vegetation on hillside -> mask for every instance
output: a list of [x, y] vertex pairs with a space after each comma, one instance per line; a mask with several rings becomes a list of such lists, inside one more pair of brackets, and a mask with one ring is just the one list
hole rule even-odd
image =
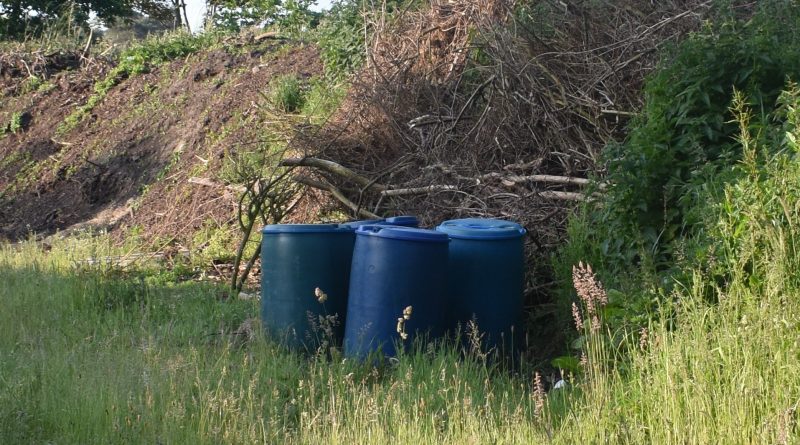
[[[525, 365], [511, 374], [486, 360], [479, 349], [468, 349], [465, 355], [449, 346], [424, 347], [379, 366], [355, 363], [323, 351], [306, 358], [275, 346], [249, 317], [257, 311], [252, 301], [223, 301], [215, 288], [191, 283], [176, 284], [174, 276], [143, 270], [121, 274], [102, 265], [88, 266], [80, 260], [109, 254], [112, 249], [99, 238], [60, 242], [45, 253], [36, 241], [1, 248], [0, 257], [1, 298], [5, 310], [0, 313], [0, 350], [5, 358], [0, 364], [0, 437], [5, 442], [61, 440], [69, 443], [132, 441], [220, 443], [262, 442], [307, 443], [458, 443], [494, 440], [506, 443], [696, 443], [791, 443], [796, 434], [800, 362], [800, 281], [797, 277], [800, 216], [800, 146], [800, 90], [791, 84], [773, 117], [786, 138], [782, 149], [760, 145], [747, 131], [751, 112], [744, 107], [737, 112], [744, 161], [736, 167], [739, 177], [725, 186], [724, 198], [709, 206], [704, 224], [711, 239], [720, 246], [716, 262], [727, 270], [727, 280], [719, 286], [705, 268], [686, 269], [691, 280], [660, 308], [672, 316], [653, 321], [639, 332], [619, 338], [604, 324], [591, 325], [592, 310], [585, 304], [578, 310], [585, 347], [581, 363], [564, 388], [545, 391], [550, 381]], [[586, 304], [593, 297], [596, 310], [601, 310], [604, 288], [584, 269], [579, 269], [574, 284]], [[717, 299], [709, 302], [709, 286]]]
[[[717, 254], [717, 241], [710, 237], [705, 223], [709, 203], [721, 199], [727, 184], [738, 179], [742, 171], [735, 168], [743, 159], [744, 153], [740, 138], [741, 127], [733, 111], [746, 107], [753, 112], [747, 128], [763, 151], [774, 154], [785, 147], [783, 128], [776, 124], [775, 110], [780, 108], [779, 98], [788, 80], [800, 80], [800, 7], [796, 2], [776, 0], [760, 3], [755, 14], [744, 19], [736, 16], [733, 6], [721, 7], [717, 13], [718, 19], [692, 35], [665, 56], [660, 68], [650, 76], [645, 87], [645, 107], [631, 125], [629, 133], [623, 142], [610, 144], [604, 152], [606, 174], [597, 178], [604, 184], [600, 197], [587, 204], [572, 222], [567, 245], [562, 251], [560, 274], [565, 280], [573, 263], [582, 260], [592, 262], [618, 296], [613, 316], [616, 326], [645, 323], [655, 310], [659, 301], [667, 297], [678, 283], [686, 284], [685, 266], [713, 262]], [[714, 278], [723, 283], [728, 277], [723, 274]], [[744, 103], [736, 103], [736, 97], [744, 97]]]
[[[635, 106], [627, 91], [602, 99], [613, 76], [638, 79], [622, 46], [609, 46], [610, 60], [589, 50], [553, 54], [553, 43], [582, 40], [556, 27], [558, 17], [582, 18], [565, 26], [581, 36], [606, 36], [600, 23], [611, 14], [625, 24], [639, 9], [581, 5], [563, 10], [549, 2], [527, 2], [512, 10], [478, 8], [478, 2], [436, 4], [429, 10], [391, 4], [367, 15], [358, 1], [343, 2], [324, 18], [308, 14], [307, 3], [254, 2], [259, 14], [219, 1], [220, 28], [236, 29], [269, 16], [271, 26], [293, 37], [320, 24], [300, 41], [268, 47], [284, 55], [316, 40], [326, 67], [324, 77], [268, 66], [282, 57], [231, 39], [225, 32], [157, 37], [126, 47], [61, 123], [59, 137], [75, 136], [52, 154], [17, 153], [0, 160], [3, 171], [21, 165], [25, 175], [11, 181], [31, 199], [48, 187], [26, 189], [26, 183], [46, 174], [60, 180], [109, 190], [113, 157], [100, 164], [87, 153], [85, 178], [61, 164], [83, 132], [102, 125], [88, 119], [123, 87], [137, 91], [139, 102], [111, 128], [123, 128], [142, 116], [162, 121], [190, 102], [172, 82], [179, 78], [223, 98], [250, 87], [242, 80], [271, 69], [248, 109], [209, 117], [227, 110], [201, 110], [208, 126], [189, 148], [182, 143], [149, 153], [158, 169], [136, 199], [152, 198], [151, 186], [180, 201], [188, 179], [239, 193], [238, 214], [223, 225], [209, 219], [194, 227], [194, 257], [162, 252], [168, 267], [141, 257], [126, 267], [117, 266], [150, 235], [160, 247], [176, 248], [175, 237], [143, 226], [129, 227], [123, 240], [102, 234], [0, 244], [0, 442], [397, 443], [796, 443], [800, 400], [800, 108], [800, 6], [789, 0], [760, 2], [717, 1], [706, 25], [668, 49], [645, 83], [643, 112], [629, 123], [624, 140], [612, 142], [621, 130], [593, 113], [628, 116], [610, 105]], [[560, 357], [522, 355], [507, 363], [480, 346], [480, 332], [467, 332], [468, 339], [415, 345], [395, 359], [357, 362], [343, 358], [339, 349], [287, 351], [265, 335], [255, 318], [258, 307], [234, 272], [233, 291], [207, 279], [208, 263], [218, 267], [220, 258], [251, 268], [258, 253], [253, 227], [285, 218], [302, 189], [280, 160], [294, 149], [305, 156], [321, 139], [336, 161], [361, 160], [358, 172], [378, 178], [359, 188], [320, 173], [311, 180], [359, 199], [353, 212], [362, 211], [370, 186], [402, 178], [406, 168], [421, 185], [451, 185], [457, 188], [404, 201], [379, 196], [375, 210], [414, 202], [464, 213], [498, 211], [490, 216], [525, 214], [520, 196], [542, 203], [545, 196], [580, 197], [584, 203], [571, 215], [566, 233], [550, 228], [560, 245], [538, 243], [535, 285], [547, 278], [561, 317], [556, 328], [570, 335]], [[45, 96], [54, 89], [45, 64], [28, 66], [24, 84], [9, 91], [8, 100]], [[541, 165], [572, 181], [577, 173], [593, 172], [594, 182], [581, 190], [531, 187]], [[15, 108], [0, 125], [5, 144], [28, 132], [29, 116]], [[661, 41], [653, 33], [689, 14], [680, 12], [647, 26], [623, 42]], [[609, 78], [576, 68], [555, 73], [557, 67], [578, 66], [579, 59], [598, 67], [614, 61]], [[538, 143], [585, 142], [584, 151], [546, 151]], [[382, 38], [398, 30], [423, 37], [413, 43]], [[234, 255], [236, 223], [247, 233]], [[474, 176], [486, 164], [499, 176]], [[193, 68], [187, 61], [202, 53], [204, 65]], [[246, 69], [228, 69], [233, 60], [248, 61]], [[171, 131], [153, 124], [149, 138]], [[610, 142], [599, 159], [593, 158], [601, 142]], [[123, 154], [120, 164], [141, 162]], [[426, 27], [436, 20], [449, 31]]]

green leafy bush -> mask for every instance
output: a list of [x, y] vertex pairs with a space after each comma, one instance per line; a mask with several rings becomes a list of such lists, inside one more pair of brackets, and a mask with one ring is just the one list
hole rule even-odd
[[364, 57], [364, 22], [362, 14], [362, 4], [360, 0], [341, 0], [334, 3], [332, 7], [318, 27], [318, 44], [320, 48], [320, 56], [323, 62], [326, 74], [330, 77], [335, 78], [344, 76], [352, 72], [362, 64]]
[[320, 56], [324, 64], [326, 75], [333, 78], [340, 78], [353, 72], [363, 63], [365, 55], [365, 34], [371, 32], [364, 18], [364, 13], [373, 12], [386, 15], [389, 21], [396, 17], [397, 11], [408, 10], [421, 4], [418, 0], [388, 0], [381, 3], [367, 3], [362, 0], [337, 0], [321, 20], [317, 30], [317, 43], [320, 48]]
[[800, 7], [794, 2], [779, 0], [764, 2], [754, 18], [746, 22], [730, 20], [709, 26], [684, 42], [646, 84], [646, 107], [626, 142], [607, 148], [609, 189], [602, 209], [594, 214], [602, 254], [622, 269], [641, 258], [641, 251], [652, 253], [657, 268], [666, 268], [675, 259], [673, 242], [682, 237], [691, 235], [704, 210], [702, 202], [707, 192], [711, 192], [728, 179], [730, 169], [741, 157], [741, 148], [734, 140], [739, 128], [728, 112], [735, 90], [743, 91], [755, 111], [754, 130], [762, 137], [770, 137], [759, 129], [767, 129], [765, 118], [775, 106], [775, 102], [787, 79], [800, 77]]
[[[613, 315], [621, 323], [641, 323], [674, 286], [688, 278], [681, 275], [684, 265], [713, 260], [713, 241], [704, 222], [710, 211], [709, 203], [719, 202], [725, 194], [725, 185], [741, 177], [741, 169], [736, 168], [743, 160], [742, 126], [761, 149], [772, 153], [782, 148], [783, 130], [775, 110], [779, 107], [778, 99], [788, 79], [800, 79], [800, 4], [783, 0], [760, 1], [753, 17], [742, 21], [723, 8], [719, 20], [691, 36], [672, 51], [648, 80], [645, 88], [646, 104], [641, 116], [634, 121], [627, 141], [606, 148], [607, 185], [602, 198], [590, 204], [571, 222], [570, 239], [556, 262], [558, 273], [568, 282], [571, 266], [581, 260], [590, 262], [609, 285], [620, 293], [619, 304]], [[744, 124], [739, 115], [744, 107], [753, 111]], [[739, 103], [733, 101], [737, 96], [748, 99]], [[571, 296], [561, 300], [568, 304]]]

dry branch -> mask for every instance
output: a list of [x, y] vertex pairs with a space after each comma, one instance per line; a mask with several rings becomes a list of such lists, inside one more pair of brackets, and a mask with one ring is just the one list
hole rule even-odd
[[431, 185], [427, 186], [421, 187], [404, 188], [390, 189], [382, 191], [380, 195], [388, 197], [402, 196], [424, 194], [442, 191], [454, 191], [458, 190], [458, 187], [454, 185]]
[[240, 193], [244, 193], [246, 191], [245, 187], [241, 186], [228, 185], [220, 183], [218, 183], [206, 178], [194, 177], [190, 177], [187, 181], [188, 183], [205, 186], [217, 188], [222, 188]]
[[280, 164], [282, 166], [294, 167], [299, 166], [314, 167], [343, 177], [350, 180], [366, 189], [378, 191], [386, 190], [386, 187], [360, 175], [350, 169], [332, 161], [310, 157], [302, 158], [287, 158], [282, 160]]
[[334, 197], [347, 207], [363, 217], [379, 219], [380, 216], [360, 207], [349, 199], [336, 187], [326, 182], [315, 180], [306, 176], [298, 175], [293, 178], [298, 183], [329, 192]]
[[554, 191], [542, 191], [537, 193], [537, 194], [543, 198], [570, 201], [587, 201], [587, 196], [583, 194], [579, 193], [572, 192]]

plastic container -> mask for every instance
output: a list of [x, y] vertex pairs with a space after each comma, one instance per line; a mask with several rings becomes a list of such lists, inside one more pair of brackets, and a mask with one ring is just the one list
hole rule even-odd
[[404, 215], [399, 216], [387, 218], [382, 224], [392, 225], [397, 226], [411, 227], [415, 228], [419, 227], [419, 222], [416, 216]]
[[391, 225], [409, 227], [418, 227], [419, 222], [416, 216], [403, 215], [401, 216], [391, 217], [383, 219], [361, 220], [347, 222], [342, 224], [342, 226], [350, 227], [354, 230], [363, 225], [374, 225], [378, 224], [385, 225]]
[[[290, 347], [315, 350], [322, 340], [337, 342], [341, 340], [344, 328], [347, 305], [347, 297], [354, 239], [353, 229], [335, 224], [278, 224], [266, 226], [262, 231], [262, 267], [261, 314], [265, 329], [278, 340]], [[334, 337], [330, 339], [324, 325], [320, 327], [320, 317], [335, 316], [334, 322], [329, 330]], [[326, 296], [323, 302], [315, 292], [318, 287]]]
[[[344, 346], [345, 356], [363, 358], [372, 352], [380, 350], [384, 355], [391, 356], [396, 354], [395, 344], [411, 344], [414, 338], [424, 334], [432, 338], [440, 337], [446, 328], [443, 313], [447, 287], [446, 272], [449, 240], [446, 234], [430, 230], [394, 226], [367, 225], [357, 228], [351, 272], [347, 323], [345, 331]], [[402, 318], [405, 308], [413, 307], [409, 320], [404, 320], [402, 330], [408, 336], [404, 340], [398, 332], [398, 318]]]
[[383, 219], [371, 219], [369, 220], [359, 220], [346, 222], [341, 224], [341, 226], [350, 228], [355, 231], [359, 227], [365, 225], [371, 225], [384, 223], [387, 220]]
[[476, 323], [478, 331], [483, 334], [482, 343], [486, 349], [497, 347], [509, 353], [522, 337], [522, 323], [524, 280], [524, 251], [523, 236], [527, 231], [517, 223], [502, 220], [468, 218], [445, 221], [434, 230], [448, 234], [451, 239], [449, 246], [448, 287], [448, 312], [452, 315], [449, 324], [451, 328], [460, 327], [463, 335], [471, 320]]

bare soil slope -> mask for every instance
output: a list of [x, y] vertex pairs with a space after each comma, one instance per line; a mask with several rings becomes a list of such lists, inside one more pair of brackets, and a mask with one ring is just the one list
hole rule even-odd
[[216, 184], [225, 184], [223, 172], [228, 158], [245, 141], [258, 142], [268, 124], [259, 112], [271, 80], [282, 74], [294, 74], [305, 80], [320, 73], [322, 67], [315, 47], [270, 40], [259, 42], [232, 41], [216, 49], [200, 52], [122, 81], [75, 127], [65, 132], [64, 121], [94, 93], [93, 86], [114, 66], [103, 59], [82, 60], [79, 55], [59, 54], [43, 56], [35, 74], [44, 81], [31, 82], [30, 65], [23, 58], [3, 64], [0, 70], [0, 125], [7, 128], [0, 140], [0, 238], [17, 239], [32, 232], [46, 234], [89, 224], [107, 228], [138, 228], [149, 237], [176, 238], [190, 235], [203, 226], [221, 226], [232, 219], [237, 195], [224, 187], [204, 186], [188, 182], [191, 177], [205, 178]]

